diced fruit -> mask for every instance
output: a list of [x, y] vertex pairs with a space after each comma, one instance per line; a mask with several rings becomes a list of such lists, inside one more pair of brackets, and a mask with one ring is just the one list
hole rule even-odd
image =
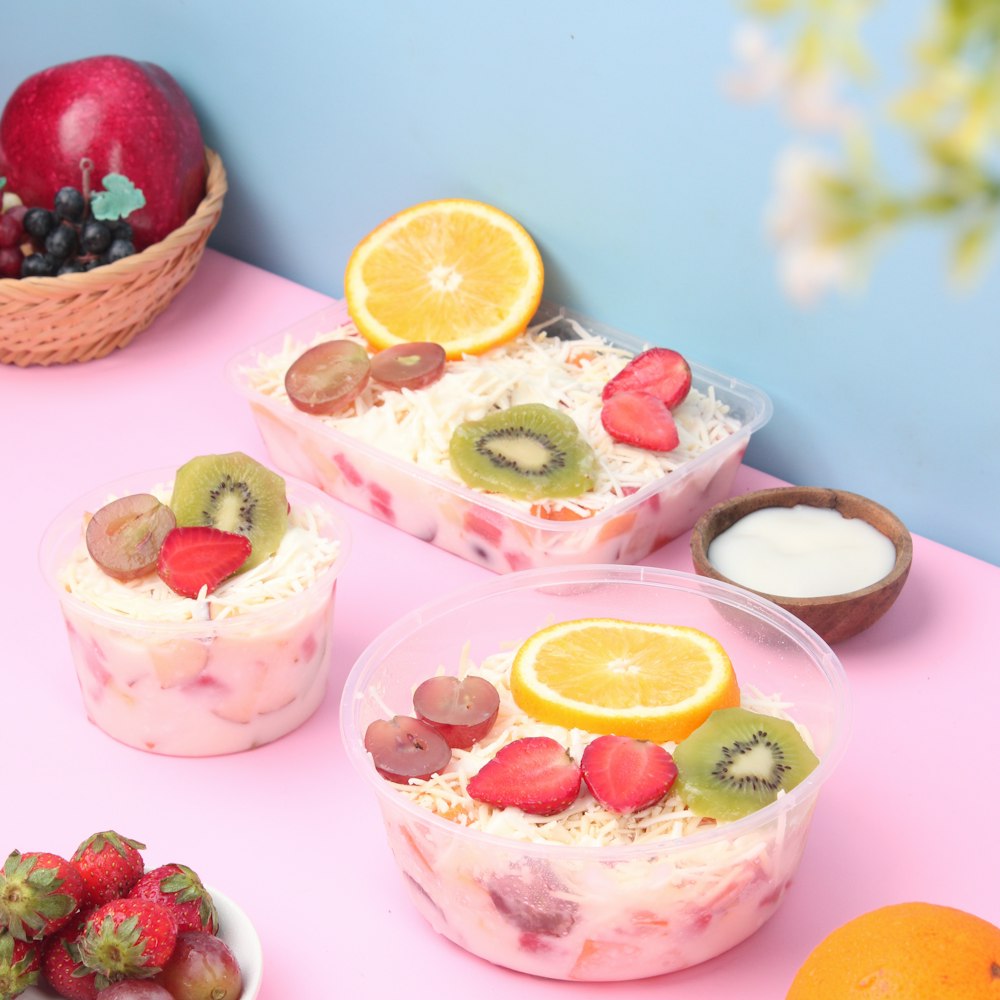
[[173, 953], [162, 972], [154, 980], [167, 988], [173, 1000], [238, 1000], [243, 990], [242, 974], [236, 957], [223, 940], [210, 934], [196, 931], [179, 933]]
[[510, 681], [512, 697], [522, 710], [539, 721], [600, 734], [611, 733], [661, 743], [685, 738], [716, 708], [739, 704], [739, 690], [729, 657], [718, 641], [700, 630], [684, 626], [597, 618], [563, 621], [539, 631], [525, 641], [515, 654]]
[[111, 981], [127, 977], [148, 978], [160, 971], [173, 953], [177, 937], [177, 926], [171, 911], [166, 906], [149, 900], [125, 898], [114, 900], [94, 910], [87, 920], [79, 939], [80, 956], [84, 965]]
[[565, 748], [549, 737], [539, 736], [520, 739], [506, 745], [467, 783], [468, 794], [476, 800], [498, 808], [517, 807], [534, 815], [552, 815], [568, 807], [578, 796], [581, 784], [581, 771]]
[[166, 537], [160, 550], [156, 572], [168, 586], [181, 596], [195, 598], [204, 586], [209, 594], [242, 566], [250, 555], [252, 546], [249, 539], [243, 535], [208, 527], [180, 527], [172, 530]]
[[612, 396], [623, 390], [636, 390], [648, 392], [657, 397], [671, 410], [680, 405], [689, 393], [692, 382], [691, 368], [685, 358], [677, 352], [666, 348], [654, 347], [634, 356], [621, 371], [606, 383], [601, 398], [606, 401]]
[[603, 403], [601, 410], [601, 421], [604, 428], [611, 437], [622, 443], [655, 451], [671, 451], [679, 445], [679, 435], [671, 411], [664, 402], [649, 392], [638, 390], [623, 390], [617, 392]]
[[284, 383], [289, 399], [297, 409], [313, 414], [328, 415], [343, 411], [361, 392], [369, 380], [371, 365], [367, 351], [358, 342], [347, 340], [332, 340], [317, 345], [307, 350], [295, 360], [286, 372]]
[[78, 945], [79, 939], [90, 910], [74, 915], [70, 923], [45, 939], [43, 951], [42, 968], [44, 979], [59, 995], [70, 1000], [95, 1000], [98, 994], [96, 972], [88, 969], [81, 963]]
[[198, 875], [188, 866], [175, 863], [169, 863], [151, 870], [140, 877], [128, 893], [129, 897], [149, 899], [167, 906], [172, 911], [179, 931], [204, 931], [211, 934], [217, 933], [219, 928], [218, 915], [213, 899]]
[[176, 473], [170, 504], [179, 526], [206, 526], [245, 535], [252, 544], [250, 556], [239, 570], [245, 571], [257, 566], [276, 552], [288, 527], [288, 503], [284, 478], [242, 452], [223, 454], [197, 456], [181, 466]]
[[430, 385], [444, 374], [446, 363], [446, 352], [440, 344], [432, 342], [416, 342], [393, 345], [378, 352], [371, 358], [371, 377], [382, 384], [395, 389], [418, 389]]
[[449, 444], [449, 455], [452, 467], [463, 483], [480, 489], [526, 499], [578, 496], [593, 488], [597, 459], [572, 417], [545, 404], [529, 403], [490, 413], [480, 420], [465, 422], [456, 427]]
[[792, 722], [736, 707], [713, 712], [703, 724], [677, 746], [674, 756], [678, 771], [675, 791], [694, 813], [720, 820], [733, 820], [749, 814], [776, 800], [780, 791], [790, 791], [812, 772], [819, 762]]
[[423, 681], [414, 691], [413, 704], [417, 717], [435, 728], [452, 748], [468, 749], [489, 732], [496, 720], [499, 709], [499, 695], [494, 685], [484, 678], [477, 676], [468, 676], [462, 679], [449, 675], [439, 675]]
[[566, 890], [544, 862], [530, 860], [511, 868], [510, 872], [490, 877], [485, 886], [497, 910], [504, 919], [527, 935], [539, 935], [551, 937], [562, 937], [568, 935], [576, 921], [579, 904], [568, 895]]
[[451, 749], [445, 739], [437, 730], [420, 720], [405, 716], [395, 716], [390, 720], [377, 720], [369, 725], [365, 733], [364, 746], [371, 755], [376, 769], [380, 775], [388, 780], [406, 784], [411, 778], [424, 780], [444, 769], [451, 760]]
[[89, 520], [85, 534], [86, 545], [91, 557], [104, 572], [118, 580], [130, 580], [155, 571], [159, 551], [165, 537], [177, 524], [172, 510], [150, 494], [136, 494], [114, 500], [99, 509]]
[[17, 996], [37, 981], [41, 962], [41, 944], [17, 940], [8, 931], [0, 931], [0, 998], [6, 1000]]
[[[149, 979], [126, 979], [115, 983], [100, 993], [100, 1000], [177, 1000], [164, 986]], [[201, 994], [201, 998], [212, 998], [213, 994], [208, 992]]]
[[544, 270], [536, 245], [521, 225], [501, 211], [483, 203], [460, 199], [448, 199], [418, 204], [391, 217], [366, 236], [353, 251], [347, 266], [344, 285], [347, 308], [360, 333], [379, 350], [400, 342], [431, 341], [443, 344], [449, 358], [457, 359], [464, 353], [477, 354], [522, 334], [536, 310], [542, 294]]
[[139, 842], [122, 836], [114, 831], [104, 831], [94, 834], [81, 843], [71, 858], [82, 877], [86, 890], [86, 904], [90, 906], [100, 905], [116, 898], [126, 895], [144, 871], [144, 861], [140, 852], [146, 846]]
[[6, 929], [17, 940], [37, 940], [51, 933], [68, 922], [81, 904], [85, 895], [83, 879], [73, 864], [61, 856], [45, 852], [21, 853], [15, 849], [7, 858], [0, 872], [0, 931]]
[[659, 745], [648, 741], [608, 734], [599, 737], [586, 746], [581, 759], [581, 770], [587, 787], [600, 804], [612, 812], [623, 814], [636, 812], [654, 804], [665, 796], [674, 782], [678, 769], [669, 752]]

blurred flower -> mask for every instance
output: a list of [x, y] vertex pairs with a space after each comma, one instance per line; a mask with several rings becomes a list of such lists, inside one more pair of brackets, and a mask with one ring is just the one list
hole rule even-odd
[[748, 102], [757, 102], [774, 99], [779, 101], [785, 114], [794, 125], [810, 130], [835, 132], [848, 128], [857, 121], [856, 113], [840, 98], [837, 79], [833, 71], [824, 65], [797, 65], [790, 57], [775, 46], [769, 34], [757, 23], [745, 23], [736, 29], [733, 40], [733, 50], [739, 65], [724, 81], [726, 91], [733, 99]]
[[774, 197], [767, 213], [767, 230], [779, 249], [779, 282], [789, 298], [801, 305], [812, 305], [831, 289], [846, 290], [855, 272], [847, 246], [835, 238], [837, 215], [828, 194], [828, 183], [833, 174], [829, 161], [819, 153], [802, 147], [791, 147], [783, 152], [777, 161]]
[[[759, 20], [739, 26], [733, 37], [738, 68], [727, 81], [727, 91], [735, 100], [774, 100], [797, 129], [825, 132], [841, 144], [841, 162], [795, 146], [778, 158], [774, 194], [766, 222], [779, 254], [779, 276], [783, 289], [795, 302], [815, 302], [828, 290], [846, 288], [861, 271], [876, 241], [910, 223], [933, 220], [951, 234], [951, 275], [965, 282], [982, 270], [1000, 223], [1000, 0], [930, 0], [930, 20], [916, 40], [904, 40], [913, 60], [913, 79], [886, 103], [890, 116], [871, 125], [898, 126], [911, 144], [918, 168], [908, 183], [894, 184], [879, 175], [866, 121], [839, 96], [847, 81], [865, 81], [872, 69], [861, 39], [861, 26], [877, 0], [742, 0]], [[760, 23], [764, 20], [771, 26], [784, 21], [785, 37], [780, 47]]]

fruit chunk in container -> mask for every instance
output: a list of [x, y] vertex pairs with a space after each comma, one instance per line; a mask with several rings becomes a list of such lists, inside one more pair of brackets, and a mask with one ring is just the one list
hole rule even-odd
[[[180, 756], [210, 756], [247, 750], [285, 736], [305, 722], [317, 710], [326, 692], [329, 669], [329, 647], [337, 579], [350, 550], [349, 531], [327, 495], [307, 484], [286, 478], [290, 527], [277, 553], [263, 565], [247, 571], [268, 581], [253, 599], [243, 604], [229, 600], [233, 586], [245, 585], [236, 575], [200, 601], [169, 592], [155, 575], [128, 585], [146, 591], [159, 607], [134, 602], [134, 589], [122, 599], [125, 585], [107, 576], [98, 586], [111, 595], [90, 593], [67, 578], [73, 566], [90, 576], [84, 536], [85, 519], [113, 498], [155, 491], [168, 501], [176, 467], [131, 475], [94, 490], [71, 504], [49, 525], [39, 553], [44, 576], [60, 601], [84, 705], [91, 722], [120, 742], [149, 752]], [[300, 577], [297, 572], [303, 564], [311, 567]]]
[[[475, 955], [515, 970], [560, 980], [636, 979], [676, 971], [715, 957], [752, 935], [778, 908], [801, 862], [818, 793], [844, 751], [848, 727], [848, 705], [843, 667], [827, 645], [789, 613], [740, 589], [680, 572], [633, 566], [587, 565], [517, 572], [471, 587], [414, 611], [383, 632], [363, 652], [346, 681], [341, 703], [341, 732], [350, 761], [378, 801], [391, 853], [415, 906], [436, 931]], [[367, 728], [374, 720], [413, 713], [413, 688], [440, 670], [452, 675], [503, 650], [512, 650], [541, 629], [557, 622], [605, 617], [696, 627], [719, 641], [730, 656], [744, 694], [772, 699], [808, 734], [820, 762], [801, 783], [743, 819], [699, 826], [688, 835], [608, 843], [560, 825], [560, 814], [543, 818], [553, 829], [544, 841], [469, 827], [468, 813], [447, 818], [378, 774], [363, 742]]]
[[[724, 413], [726, 428], [690, 457], [684, 452], [661, 453], [662, 464], [642, 479], [612, 486], [613, 499], [589, 510], [587, 496], [570, 503], [538, 504], [468, 487], [445, 463], [420, 464], [394, 447], [390, 425], [365, 439], [351, 426], [351, 417], [319, 416], [296, 409], [289, 401], [277, 369], [313, 344], [317, 338], [350, 323], [344, 304], [338, 302], [233, 358], [227, 369], [231, 382], [249, 403], [273, 463], [282, 470], [309, 481], [334, 496], [417, 537], [499, 573], [536, 567], [580, 563], [634, 563], [690, 528], [704, 510], [727, 497], [752, 433], [769, 421], [772, 408], [768, 396], [755, 387], [692, 362], [691, 420], [701, 420], [695, 401]], [[620, 353], [621, 365], [648, 346], [636, 338], [555, 306], [543, 304], [531, 327], [543, 324], [549, 337], [565, 343], [596, 335]], [[654, 453], [613, 442], [596, 424], [601, 447], [649, 464]], [[434, 451], [446, 451], [453, 427], [446, 422], [434, 429]], [[517, 394], [519, 402], [531, 402], [530, 374]], [[490, 365], [492, 351], [466, 363]], [[424, 391], [441, 392], [448, 374], [440, 382]], [[689, 419], [678, 410], [678, 423]]]

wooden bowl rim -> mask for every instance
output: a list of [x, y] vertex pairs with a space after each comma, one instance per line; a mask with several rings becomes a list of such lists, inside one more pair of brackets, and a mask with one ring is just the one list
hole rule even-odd
[[[691, 542], [692, 559], [697, 571], [701, 574], [755, 593], [790, 610], [835, 606], [852, 602], [901, 584], [909, 571], [912, 560], [912, 537], [904, 524], [892, 511], [871, 499], [852, 492], [823, 487], [788, 486], [767, 488], [739, 495], [718, 503], [703, 514], [692, 529]], [[743, 517], [756, 510], [771, 507], [792, 507], [799, 504], [837, 510], [845, 517], [860, 517], [878, 530], [893, 543], [896, 554], [894, 565], [888, 574], [868, 586], [841, 594], [812, 597], [792, 597], [773, 594], [745, 586], [719, 572], [708, 560], [707, 551], [712, 540]], [[891, 526], [892, 534], [883, 529]]]

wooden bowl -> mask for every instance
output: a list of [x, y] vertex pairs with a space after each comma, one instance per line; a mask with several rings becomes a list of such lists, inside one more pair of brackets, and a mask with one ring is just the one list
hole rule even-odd
[[891, 511], [871, 500], [853, 493], [818, 487], [779, 487], [752, 492], [719, 503], [704, 513], [694, 527], [691, 538], [692, 561], [697, 574], [737, 586], [743, 586], [720, 573], [708, 560], [709, 546], [716, 537], [748, 514], [763, 508], [803, 505], [834, 509], [847, 518], [861, 518], [886, 536], [894, 545], [896, 556], [892, 569], [885, 577], [871, 585], [851, 592], [819, 597], [789, 597], [743, 588], [772, 601], [802, 620], [830, 644], [842, 641], [867, 629], [882, 617], [895, 601], [905, 583], [912, 561], [912, 539], [906, 527]]

